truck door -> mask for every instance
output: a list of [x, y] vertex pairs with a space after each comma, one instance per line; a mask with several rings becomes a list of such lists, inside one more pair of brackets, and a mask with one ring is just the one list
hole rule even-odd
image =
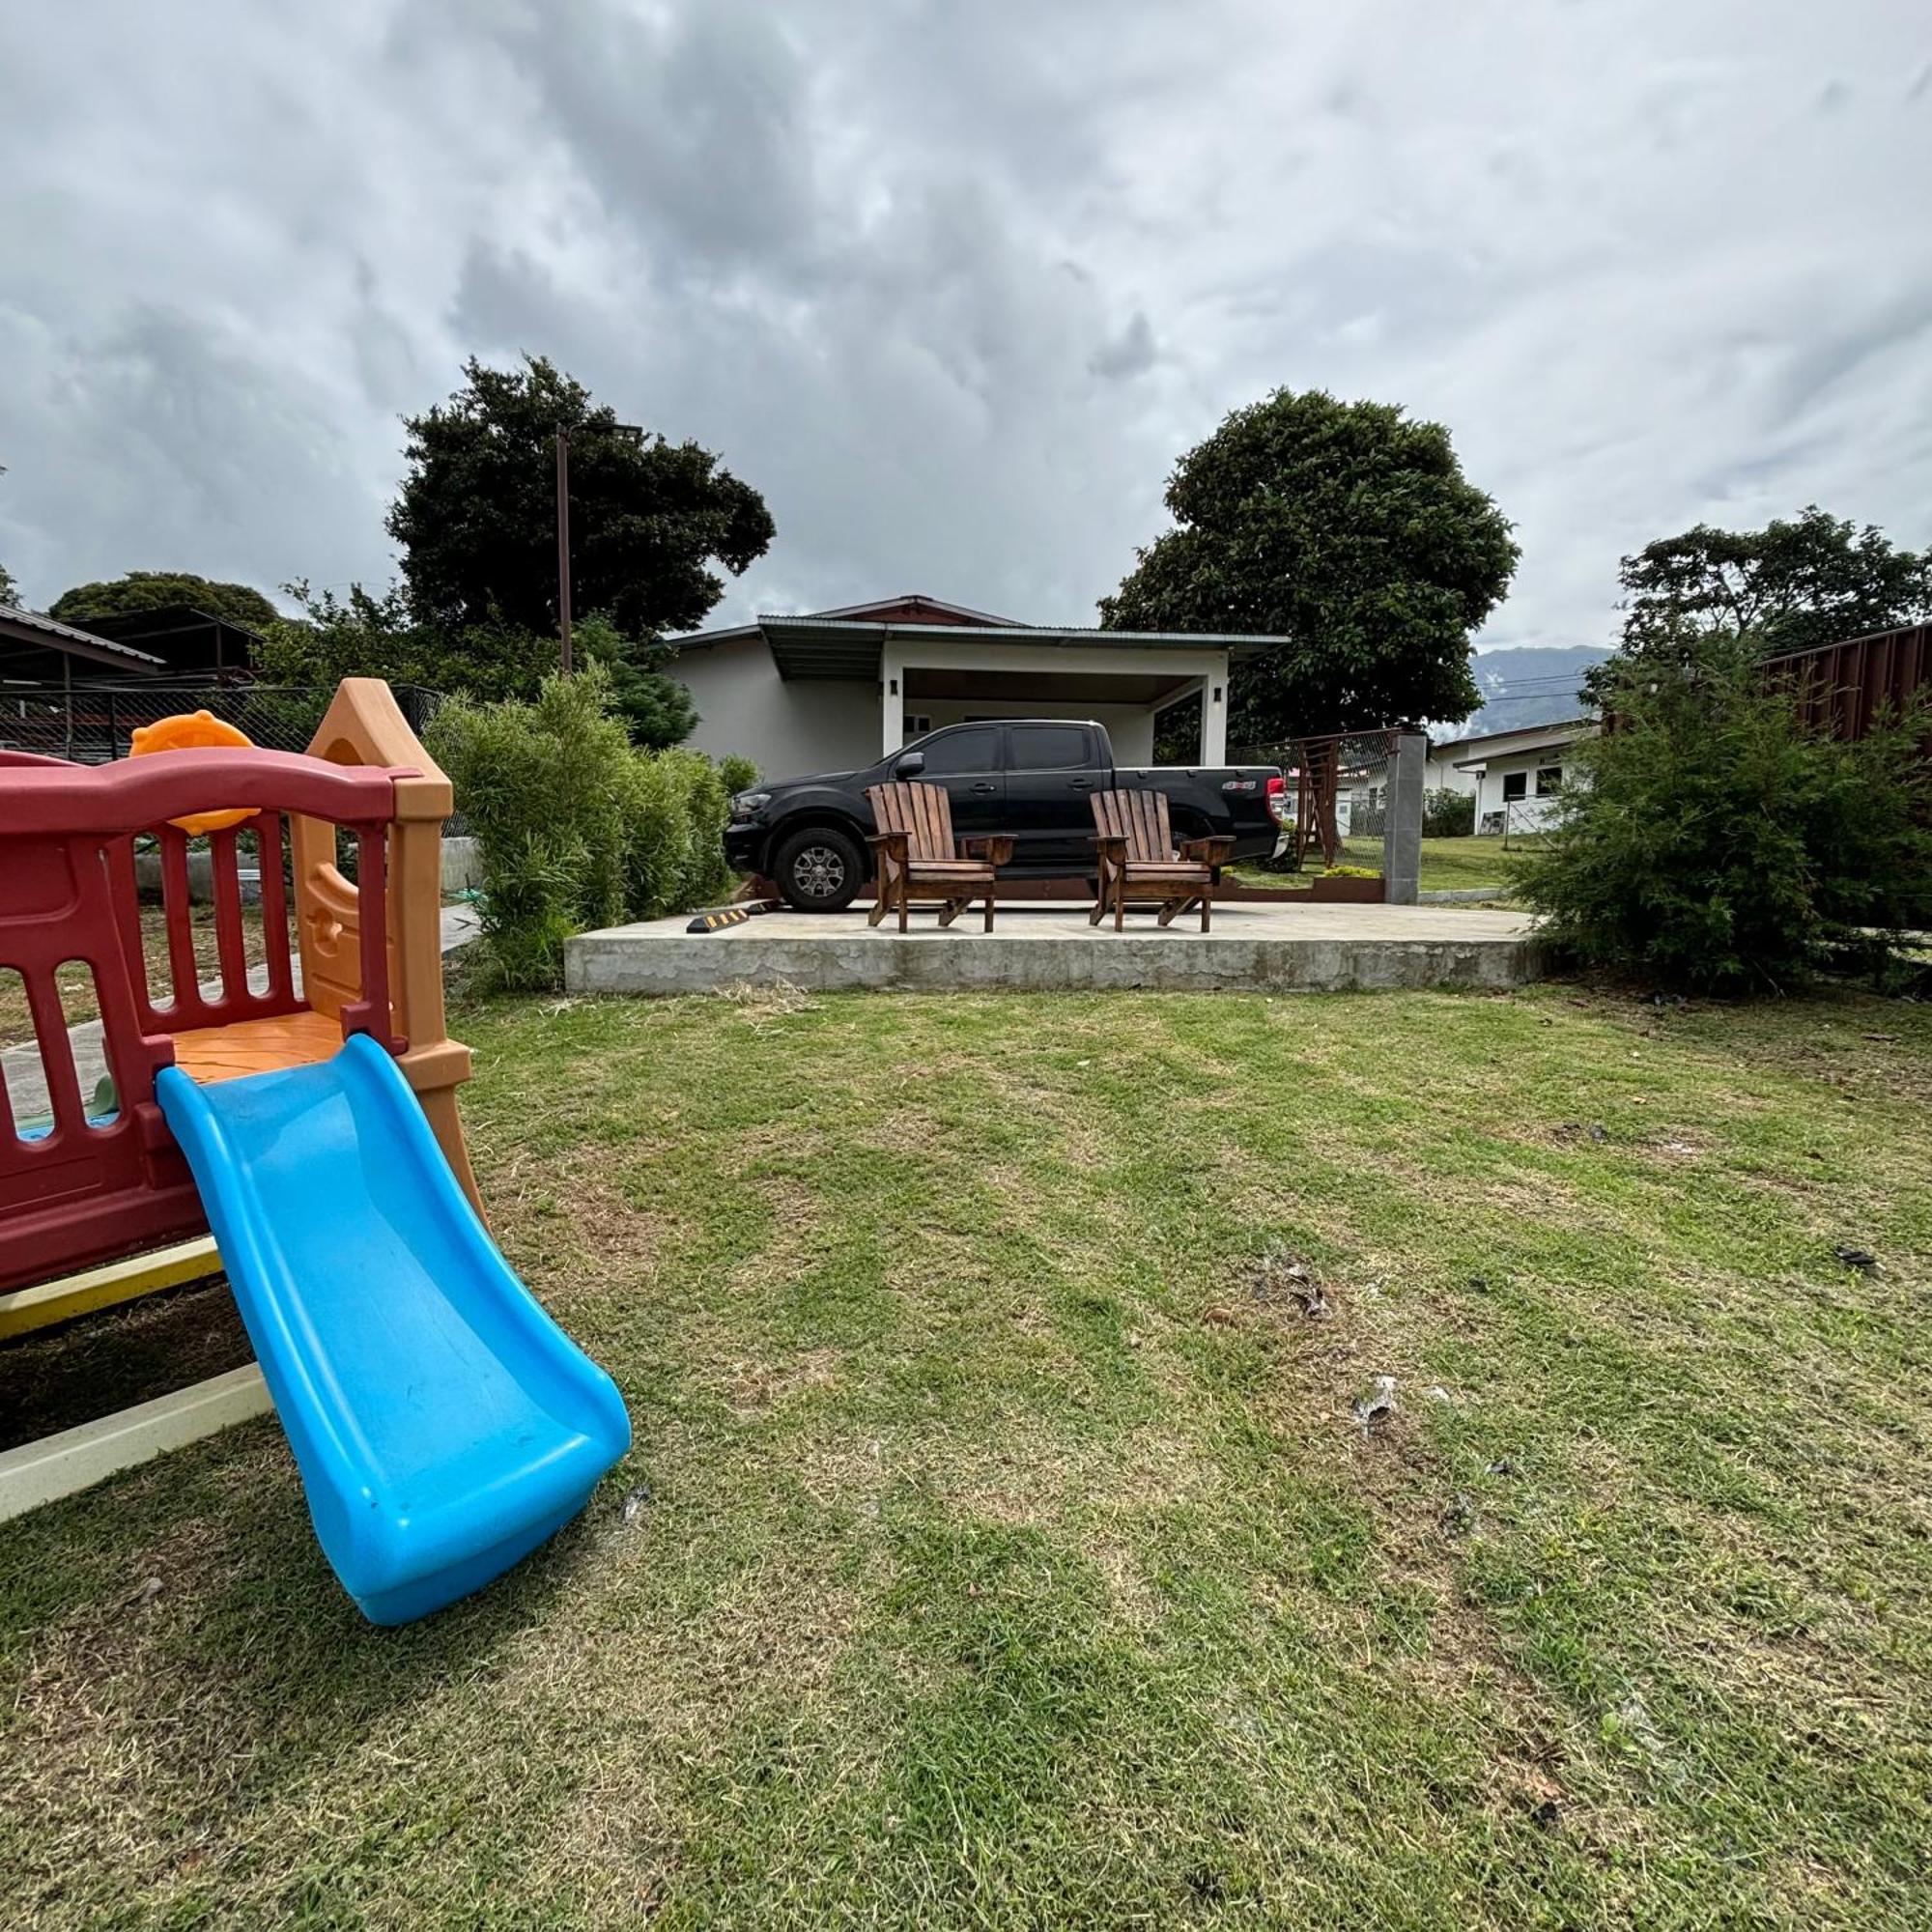
[[943, 785], [949, 794], [952, 824], [956, 838], [990, 836], [1007, 830], [1007, 775], [1001, 765], [1001, 729], [996, 724], [976, 724], [945, 728], [912, 746], [925, 757], [921, 781]]
[[1008, 726], [1007, 821], [1016, 839], [1015, 862], [1083, 877], [1093, 868], [1094, 844], [1093, 796], [1109, 782], [1110, 773], [1097, 765], [1094, 729], [1076, 723], [1018, 723]]

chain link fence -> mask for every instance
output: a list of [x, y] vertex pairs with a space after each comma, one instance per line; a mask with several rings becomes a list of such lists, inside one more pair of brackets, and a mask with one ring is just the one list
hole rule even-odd
[[[165, 718], [204, 710], [242, 730], [254, 744], [268, 749], [305, 752], [334, 694], [333, 689], [269, 686], [260, 683], [145, 681], [42, 687], [0, 685], [0, 749], [36, 753], [86, 764], [103, 764], [128, 755], [133, 731]], [[419, 736], [444, 699], [440, 693], [407, 684], [390, 687], [406, 720]]]
[[1232, 763], [1279, 765], [1289, 781], [1280, 800], [1285, 845], [1273, 864], [1287, 869], [1352, 867], [1378, 872], [1382, 870], [1395, 731], [1384, 728], [1371, 731], [1289, 740], [1240, 747], [1232, 753]]

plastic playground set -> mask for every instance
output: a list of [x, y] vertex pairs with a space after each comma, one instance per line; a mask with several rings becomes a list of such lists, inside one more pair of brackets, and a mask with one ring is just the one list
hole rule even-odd
[[[99, 768], [0, 750], [0, 967], [17, 974], [31, 1016], [45, 1102], [31, 1114], [0, 1084], [0, 1337], [218, 1271], [225, 1273], [298, 1466], [318, 1540], [343, 1584], [373, 1622], [407, 1623], [483, 1586], [569, 1521], [630, 1443], [629, 1419], [614, 1384], [554, 1323], [505, 1263], [486, 1232], [453, 1095], [469, 1071], [469, 1050], [445, 1036], [440, 938], [440, 838], [452, 793], [380, 680], [345, 680], [305, 754], [260, 750], [206, 713], [147, 727], [128, 759]], [[192, 1390], [0, 1457], [0, 1515], [14, 1513], [201, 1433]], [[93, 981], [103, 1072], [85, 1095], [61, 990], [80, 968]], [[190, 864], [206, 842], [218, 975], [201, 980], [190, 915]], [[141, 935], [139, 872], [156, 852], [166, 934], [166, 970], [151, 973]], [[249, 967], [245, 903], [258, 897], [264, 957]]]

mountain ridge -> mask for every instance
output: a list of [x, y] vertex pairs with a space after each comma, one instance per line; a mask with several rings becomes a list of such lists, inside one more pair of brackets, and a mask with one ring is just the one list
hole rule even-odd
[[1575, 718], [1585, 712], [1581, 692], [1583, 672], [1614, 654], [1605, 647], [1578, 646], [1510, 646], [1474, 655], [1471, 669], [1484, 702], [1462, 724], [1436, 727], [1431, 734], [1439, 740], [1474, 737]]

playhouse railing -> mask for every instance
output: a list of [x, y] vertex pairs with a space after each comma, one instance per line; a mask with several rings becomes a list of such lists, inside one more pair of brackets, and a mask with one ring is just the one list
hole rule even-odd
[[[44, 1125], [21, 1122], [0, 1078], [0, 1290], [201, 1229], [201, 1204], [155, 1102], [155, 1075], [174, 1060], [173, 1036], [315, 1008], [336, 1014], [344, 1034], [371, 1032], [394, 1052], [407, 1046], [391, 1015], [386, 850], [399, 786], [418, 780], [417, 771], [360, 768], [287, 753], [229, 750], [173, 752], [99, 769], [10, 757], [0, 762], [0, 963], [21, 977], [49, 1116]], [[248, 824], [259, 841], [266, 971], [261, 988], [250, 986], [245, 952], [237, 827], [211, 833], [219, 990], [201, 984], [188, 916], [188, 836], [169, 820], [240, 808], [258, 813]], [[305, 963], [311, 947], [347, 993], [324, 1007], [295, 990], [282, 863], [285, 819], [292, 849], [312, 832], [347, 830], [357, 845], [356, 884], [339, 880], [343, 900], [307, 907], [298, 875], [298, 912]], [[90, 1118], [74, 1064], [58, 979], [75, 964], [92, 977], [114, 1108]], [[133, 848], [142, 835], [158, 841], [168, 935], [168, 997], [155, 997], [142, 947]]]

